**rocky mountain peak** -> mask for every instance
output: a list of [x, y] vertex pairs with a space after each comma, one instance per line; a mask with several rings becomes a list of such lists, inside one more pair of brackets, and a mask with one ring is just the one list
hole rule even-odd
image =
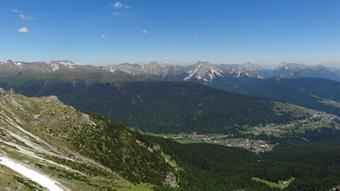
[[61, 69], [75, 69], [76, 67], [76, 63], [75, 65], [72, 61], [66, 60], [58, 60], [50, 62], [50, 66], [52, 67], [52, 71], [57, 71]]
[[188, 80], [192, 79], [201, 80], [208, 82], [208, 81], [210, 82], [214, 80], [216, 78], [220, 76], [221, 77], [223, 77], [223, 71], [220, 69], [215, 65], [208, 63], [210, 62], [204, 61], [205, 62], [200, 61], [195, 64], [194, 68], [189, 71], [188, 70], [188, 74], [184, 79], [184, 80]]

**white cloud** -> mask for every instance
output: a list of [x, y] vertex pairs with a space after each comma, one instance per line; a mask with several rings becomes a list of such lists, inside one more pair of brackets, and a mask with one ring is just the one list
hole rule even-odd
[[131, 7], [126, 4], [124, 4], [118, 1], [116, 1], [113, 5], [112, 3], [112, 7], [114, 7], [116, 9], [128, 9]]
[[21, 33], [28, 33], [29, 31], [27, 27], [22, 27], [18, 29], [18, 32]]
[[11, 12], [15, 14], [20, 18], [24, 20], [34, 20], [34, 17], [33, 17], [29, 15], [24, 14], [24, 11], [17, 9], [11, 9]]
[[34, 20], [34, 17], [33, 17], [29, 15], [25, 15], [22, 13], [18, 15], [21, 19], [26, 20]]
[[113, 7], [118, 9], [123, 8], [123, 4], [120, 2], [118, 1], [114, 3], [113, 6]]
[[115, 10], [113, 14], [115, 16], [128, 16], [129, 14], [127, 10], [128, 9], [130, 9], [130, 6], [126, 4], [121, 3], [120, 1], [116, 1], [116, 2], [110, 5], [111, 6], [112, 6]]
[[104, 33], [103, 33], [99, 36], [103, 39], [104, 39], [108, 36]]
[[143, 34], [148, 34], [150, 32], [148, 30], [144, 29], [140, 32]]

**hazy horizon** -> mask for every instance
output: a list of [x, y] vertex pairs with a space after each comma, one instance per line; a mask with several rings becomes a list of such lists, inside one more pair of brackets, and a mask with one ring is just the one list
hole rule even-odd
[[299, 64], [311, 66], [316, 66], [320, 65], [328, 67], [340, 68], [340, 63], [324, 63], [314, 64], [308, 63], [288, 62], [272, 63], [268, 64], [264, 63], [246, 62], [240, 63], [229, 63], [211, 62], [208, 60], [199, 60], [190, 62], [186, 62], [166, 61], [156, 61], [136, 62], [112, 62], [108, 63], [94, 62], [82, 62], [76, 61], [69, 59], [63, 59], [43, 60], [30, 60], [10, 59], [3, 59], [5, 60], [0, 60], [0, 62], [5, 62], [9, 60], [17, 62], [44, 62], [49, 63], [55, 61], [59, 61], [64, 60], [73, 62], [74, 64], [81, 65], [105, 66], [109, 65], [130, 64], [139, 64], [141, 65], [148, 64], [156, 62], [157, 63], [175, 65], [183, 65], [183, 66], [196, 64], [199, 62], [207, 62], [211, 64], [219, 65], [221, 64], [232, 65], [253, 64], [254, 64], [266, 67], [274, 67], [279, 66], [285, 64]]

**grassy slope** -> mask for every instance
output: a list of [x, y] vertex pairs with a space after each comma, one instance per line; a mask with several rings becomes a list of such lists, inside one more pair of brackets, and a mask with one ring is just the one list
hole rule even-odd
[[[127, 129], [120, 126], [112, 124], [98, 117], [90, 117], [77, 111], [70, 107], [64, 105], [57, 100], [48, 98], [40, 99], [33, 98], [30, 104], [30, 115], [25, 116], [28, 122], [26, 128], [35, 134], [41, 137], [46, 137], [48, 142], [54, 145], [59, 145], [66, 149], [74, 150], [88, 157], [96, 160], [134, 182], [149, 182], [161, 185], [165, 178], [167, 171], [171, 171], [171, 169], [164, 160], [159, 151], [155, 151], [149, 152], [148, 147], [154, 146], [149, 141]], [[136, 143], [141, 142], [142, 146]]]
[[255, 177], [253, 178], [252, 179], [252, 180], [262, 183], [270, 187], [270, 188], [283, 190], [284, 189], [296, 179], [294, 178], [293, 177], [285, 181], [274, 182], [266, 180], [261, 179], [256, 177]]
[[[45, 99], [26, 98], [18, 95], [7, 95], [5, 96], [0, 96], [0, 134], [0, 155], [4, 155], [44, 174], [46, 174], [59, 182], [64, 186], [72, 190], [93, 190], [97, 189], [120, 190], [151, 190], [154, 185], [146, 184], [133, 184], [110, 170], [110, 169], [99, 164], [79, 154], [73, 150], [70, 150], [67, 144], [63, 141], [54, 139], [50, 139], [49, 134], [61, 133], [67, 131], [71, 133], [74, 127], [84, 127], [88, 122], [86, 115], [77, 112], [71, 108], [62, 105], [55, 100]], [[33, 187], [38, 187], [38, 185], [22, 177], [18, 174], [2, 166], [0, 170], [1, 179], [0, 186], [1, 189], [10, 188], [17, 190], [32, 190]], [[60, 122], [58, 125], [52, 120], [58, 116], [48, 115], [48, 109], [54, 110], [59, 115], [64, 117], [63, 120], [59, 118]], [[49, 133], [43, 131], [38, 123], [42, 122], [49, 119]], [[41, 140], [20, 129], [21, 128], [27, 129], [42, 138]], [[71, 124], [66, 125], [67, 122]]]

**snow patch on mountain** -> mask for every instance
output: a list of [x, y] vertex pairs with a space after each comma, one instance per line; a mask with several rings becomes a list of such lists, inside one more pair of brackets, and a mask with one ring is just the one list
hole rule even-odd
[[180, 66], [170, 64], [166, 63], [154, 62], [150, 62], [152, 63], [142, 64], [134, 64], [126, 63], [115, 65], [106, 66], [105, 69], [109, 70], [110, 72], [114, 72], [119, 71], [130, 74], [130, 75], [139, 76], [143, 75], [150, 76], [161, 76], [163, 77], [169, 75], [175, 75], [178, 73], [182, 72], [182, 70]]
[[53, 71], [57, 71], [61, 68], [58, 67], [60, 66], [56, 64], [51, 64], [52, 70]]
[[21, 70], [23, 66], [23, 64], [21, 62], [14, 62], [14, 65], [20, 68]]
[[224, 72], [215, 65], [213, 65], [207, 62], [198, 62], [195, 67], [191, 70], [187, 72], [188, 74], [189, 75], [184, 78], [185, 81], [192, 79], [202, 80], [206, 82], [210, 82], [212, 81], [219, 76], [222, 77], [224, 76], [223, 73]]
[[75, 66], [75, 64], [73, 62], [69, 61], [59, 61], [59, 64], [64, 66], [68, 68], [74, 68]]
[[45, 175], [42, 174], [19, 163], [7, 157], [2, 156], [1, 158], [0, 156], [0, 164], [5, 166], [9, 168], [32, 181], [37, 183], [43, 187], [48, 189], [50, 191], [60, 191], [64, 190], [62, 189], [57, 185], [58, 183]]
[[52, 71], [58, 71], [62, 68], [67, 69], [75, 69], [76, 67], [76, 66], [72, 61], [64, 60], [59, 60], [55, 61], [52, 61], [50, 64]]
[[112, 72], [120, 71], [131, 75], [142, 75], [145, 73], [142, 70], [141, 66], [137, 64], [123, 63], [124, 64], [112, 65], [108, 66], [105, 68]]
[[245, 77], [256, 78], [263, 78], [263, 76], [261, 74], [262, 71], [266, 69], [262, 67], [259, 65], [250, 63], [246, 63], [244, 64], [223, 64], [219, 65], [220, 67], [224, 72], [227, 76], [231, 76], [237, 78]]

